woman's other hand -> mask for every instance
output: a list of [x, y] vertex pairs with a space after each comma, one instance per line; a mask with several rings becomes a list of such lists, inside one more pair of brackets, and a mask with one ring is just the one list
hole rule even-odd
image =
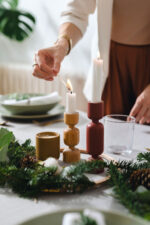
[[150, 123], [150, 85], [148, 85], [141, 94], [140, 94], [136, 100], [136, 101], [130, 113], [130, 116], [134, 116], [136, 118], [136, 122], [141, 123], [139, 124]]

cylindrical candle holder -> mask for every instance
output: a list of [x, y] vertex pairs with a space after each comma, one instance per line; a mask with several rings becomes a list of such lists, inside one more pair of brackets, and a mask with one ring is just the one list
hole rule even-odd
[[36, 135], [36, 157], [38, 160], [42, 160], [42, 161], [47, 159], [48, 157], [52, 157], [58, 159], [60, 155], [60, 135], [58, 133], [54, 132], [41, 132]]
[[88, 154], [90, 154], [93, 160], [94, 159], [101, 159], [99, 155], [100, 155], [103, 153], [104, 149], [104, 128], [103, 124], [98, 121], [103, 117], [104, 114], [103, 111], [103, 101], [102, 101], [98, 103], [94, 103], [88, 102], [88, 119], [89, 117], [92, 121], [87, 125], [86, 136], [86, 146]]
[[69, 163], [78, 162], [80, 159], [80, 151], [75, 147], [79, 142], [79, 129], [75, 127], [79, 120], [79, 113], [77, 112], [75, 113], [70, 114], [68, 113], [64, 113], [64, 123], [68, 125], [68, 127], [65, 131], [64, 129], [64, 142], [68, 147], [64, 149], [63, 154], [63, 161], [67, 163]]

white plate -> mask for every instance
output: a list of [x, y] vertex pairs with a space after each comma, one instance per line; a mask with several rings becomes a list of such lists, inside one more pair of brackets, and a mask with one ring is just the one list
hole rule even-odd
[[50, 110], [56, 106], [61, 100], [61, 97], [59, 96], [57, 96], [56, 100], [50, 103], [41, 102], [34, 104], [14, 104], [7, 103], [6, 105], [5, 101], [10, 100], [12, 101], [17, 99], [20, 100], [26, 101], [30, 98], [35, 97], [42, 97], [47, 95], [45, 94], [36, 94], [16, 93], [12, 93], [14, 94], [10, 94], [1, 96], [0, 101], [1, 105], [12, 114], [17, 115], [34, 115], [45, 114]]
[[[105, 219], [106, 225], [148, 225], [149, 223], [142, 219], [138, 217], [132, 216], [128, 216], [118, 212], [102, 211], [96, 209], [96, 211], [98, 211], [102, 213], [103, 214]], [[65, 213], [72, 212], [79, 212], [79, 213], [83, 211], [83, 209], [74, 209], [70, 210], [63, 210], [51, 213], [36, 217], [20, 224], [17, 225], [62, 225], [62, 220]]]
[[5, 118], [6, 119], [12, 119], [27, 120], [42, 119], [46, 119], [51, 117], [58, 116], [61, 114], [63, 114], [65, 109], [64, 106], [63, 106], [59, 104], [51, 110], [44, 114], [28, 115], [16, 115], [12, 114], [4, 109], [2, 108], [0, 108], [0, 112], [1, 116]]

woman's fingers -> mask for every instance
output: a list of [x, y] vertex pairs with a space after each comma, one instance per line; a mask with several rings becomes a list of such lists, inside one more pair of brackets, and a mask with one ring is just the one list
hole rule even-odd
[[53, 80], [55, 75], [56, 77], [57, 75], [60, 70], [61, 63], [65, 55], [63, 55], [62, 50], [63, 49], [59, 46], [54, 46], [49, 48], [39, 50], [35, 55], [35, 63], [39, 66], [34, 66], [33, 75], [39, 78], [41, 78], [47, 80]]
[[51, 63], [48, 65], [46, 63], [45, 56], [44, 52], [39, 51], [39, 52], [35, 54], [35, 60], [36, 62], [39, 66], [40, 70], [51, 75], [52, 73], [53, 75], [53, 69]]
[[143, 104], [138, 113], [136, 117], [136, 122], [140, 122], [141, 120], [144, 116], [147, 110], [147, 106]]
[[130, 116], [134, 116], [135, 117], [139, 112], [142, 106], [142, 103], [136, 101], [132, 109], [131, 108]]
[[142, 124], [144, 121], [144, 123], [146, 122], [145, 119], [145, 114], [147, 110], [147, 108], [146, 103], [145, 105], [141, 99], [141, 101], [137, 100], [132, 109], [130, 113], [130, 116], [132, 116], [136, 117], [136, 121], [138, 124], [138, 122]]
[[40, 69], [39, 65], [35, 65], [34, 68], [33, 73], [32, 74], [37, 77], [41, 79], [49, 80], [53, 80], [53, 75], [50, 75], [46, 73]]
[[150, 123], [150, 108], [147, 108], [147, 110], [145, 114], [141, 120], [140, 119], [140, 124], [149, 123]]
[[135, 116], [136, 118], [136, 122], [138, 122], [142, 124], [146, 123], [144, 122], [150, 123], [150, 85], [148, 85], [142, 92], [138, 97], [135, 104], [132, 109], [130, 113], [131, 116]]
[[[149, 107], [148, 109], [146, 104], [142, 104], [144, 105], [141, 105], [141, 109], [140, 107], [138, 111], [136, 107], [133, 113], [135, 113], [134, 117], [135, 115], [136, 118], [136, 122], [142, 124], [147, 123], [145, 122], [149, 123], [150, 121], [150, 109]], [[133, 114], [131, 114], [132, 115], [133, 117]]]

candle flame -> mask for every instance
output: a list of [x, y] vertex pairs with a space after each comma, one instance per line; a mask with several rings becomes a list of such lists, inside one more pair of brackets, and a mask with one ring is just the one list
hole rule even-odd
[[70, 80], [68, 79], [67, 78], [66, 88], [67, 88], [69, 92], [73, 92], [73, 88]]

